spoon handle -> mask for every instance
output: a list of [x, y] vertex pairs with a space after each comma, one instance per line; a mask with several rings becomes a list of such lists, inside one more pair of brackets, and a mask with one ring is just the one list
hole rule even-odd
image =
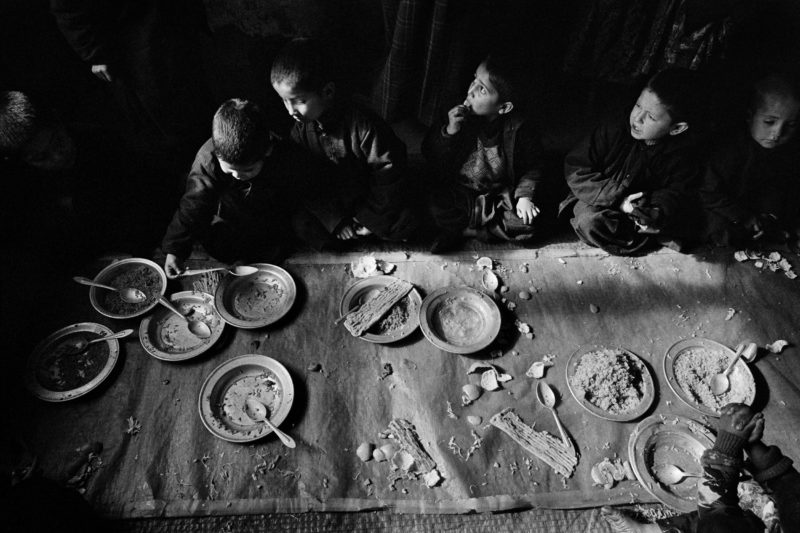
[[737, 347], [735, 355], [731, 362], [726, 368], [723, 373], [724, 376], [727, 376], [732, 370], [737, 362], [744, 351], [747, 345], [746, 343], [740, 343]]
[[265, 415], [262, 419], [265, 424], [272, 430], [287, 447], [292, 448], [296, 448], [296, 443], [293, 438], [288, 435], [279, 429], [269, 421], [269, 420]]
[[73, 279], [77, 283], [89, 286], [97, 287], [109, 290], [118, 291], [118, 289], [110, 286], [94, 282], [94, 281], [88, 278], [80, 276], [74, 276]]
[[215, 267], [217, 268], [201, 269], [187, 269], [183, 271], [180, 275], [180, 277], [187, 276], [197, 275], [217, 271], [228, 270], [228, 267]]
[[102, 337], [96, 338], [91, 340], [86, 344], [91, 344], [103, 341], [122, 338], [128, 336], [135, 331], [132, 329], [127, 329]]
[[553, 415], [563, 442], [565, 447], [570, 448], [571, 444], [566, 434], [566, 432], [554, 408], [550, 408]]
[[165, 306], [166, 307], [171, 311], [183, 319], [188, 321], [186, 317], [171, 304], [164, 296], [160, 296], [158, 300], [158, 302]]

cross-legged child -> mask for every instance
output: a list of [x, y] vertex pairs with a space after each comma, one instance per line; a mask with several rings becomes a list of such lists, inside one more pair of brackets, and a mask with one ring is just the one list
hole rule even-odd
[[788, 238], [794, 241], [800, 239], [800, 204], [797, 200], [800, 189], [800, 146], [795, 135], [800, 117], [800, 89], [796, 81], [784, 76], [773, 74], [759, 80], [756, 84], [747, 115], [747, 125], [721, 141], [709, 158], [701, 190], [701, 196], [706, 213], [705, 239], [714, 244], [747, 246], [756, 241], [784, 241]]
[[503, 57], [489, 56], [479, 64], [463, 102], [449, 109], [445, 123], [432, 126], [423, 142], [423, 152], [430, 163], [434, 184], [431, 199], [433, 219], [439, 231], [430, 251], [440, 253], [457, 247], [465, 236], [476, 236], [482, 240], [497, 239], [520, 242], [529, 241], [546, 233], [554, 218], [555, 206], [548, 194], [543, 168], [542, 148], [537, 135], [518, 109], [522, 96], [518, 78], [520, 73], [512, 62]]
[[627, 120], [602, 125], [568, 154], [565, 161], [565, 176], [571, 192], [561, 205], [560, 213], [572, 213], [571, 223], [580, 240], [615, 255], [632, 255], [644, 253], [654, 244], [660, 243], [681, 249], [684, 241], [693, 229], [689, 220], [698, 213], [691, 206], [689, 189], [696, 180], [700, 169], [687, 131], [695, 118], [693, 108], [699, 96], [692, 72], [682, 69], [667, 69], [655, 75], [641, 92]]
[[162, 248], [166, 255], [165, 270], [169, 278], [177, 277], [184, 269], [184, 261], [191, 252], [193, 243], [199, 240], [213, 257], [226, 262], [241, 260], [273, 262], [290, 242], [290, 217], [298, 206], [318, 193], [309, 181], [313, 175], [295, 146], [287, 141], [280, 141], [272, 135], [262, 112], [256, 104], [245, 100], [231, 99], [222, 104], [215, 114], [212, 125], [212, 136], [199, 150], [187, 179], [186, 190], [163, 239]]
[[312, 155], [331, 166], [327, 176], [334, 192], [327, 217], [311, 217], [303, 210], [295, 216], [294, 227], [300, 237], [317, 249], [335, 245], [336, 240], [346, 241], [373, 234], [384, 240], [399, 241], [408, 239], [415, 233], [418, 218], [409, 207], [410, 197], [406, 148], [387, 123], [373, 112], [355, 104], [337, 90], [332, 62], [321, 43], [311, 39], [294, 39], [277, 54], [271, 69], [271, 84], [295, 122], [291, 135], [292, 140]]

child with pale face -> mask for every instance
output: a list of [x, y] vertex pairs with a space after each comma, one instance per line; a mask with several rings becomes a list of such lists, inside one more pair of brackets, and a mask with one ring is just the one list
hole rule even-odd
[[789, 95], [776, 93], [768, 93], [762, 96], [760, 106], [753, 111], [748, 119], [748, 123], [752, 139], [765, 149], [774, 149], [785, 145], [791, 140], [797, 130], [798, 115], [800, 115], [800, 101]]

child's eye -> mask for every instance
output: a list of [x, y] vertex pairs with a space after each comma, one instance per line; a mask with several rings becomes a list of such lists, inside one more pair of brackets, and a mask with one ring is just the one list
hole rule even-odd
[[775, 124], [775, 120], [771, 119], [767, 119], [763, 120], [763, 123], [767, 125], [771, 125]]

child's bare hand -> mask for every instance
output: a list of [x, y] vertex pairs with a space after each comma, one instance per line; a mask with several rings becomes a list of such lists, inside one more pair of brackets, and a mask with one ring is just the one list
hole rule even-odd
[[354, 228], [354, 230], [357, 236], [362, 236], [360, 237], [368, 236], [372, 234], [372, 231], [360, 224], [356, 224]]
[[722, 408], [720, 418], [718, 422], [718, 430], [734, 434], [750, 442], [754, 442], [760, 439], [763, 434], [764, 422], [762, 413], [754, 413], [752, 409], [748, 406], [743, 404], [731, 403]]
[[533, 203], [531, 199], [524, 197], [518, 199], [516, 206], [516, 213], [518, 217], [522, 219], [523, 223], [530, 225], [540, 212], [540, 209]]
[[356, 234], [351, 224], [347, 223], [336, 234], [337, 239], [344, 240], [350, 240], [355, 238]]
[[635, 201], [643, 197], [644, 192], [637, 192], [639, 193], [634, 193], [626, 197], [623, 201], [621, 205], [621, 210], [625, 213], [629, 214], [632, 213], [635, 207]]
[[184, 265], [182, 260], [178, 258], [173, 254], [167, 254], [165, 260], [164, 269], [166, 274], [169, 279], [174, 279], [178, 277], [185, 269]]
[[448, 124], [446, 130], [449, 135], [454, 135], [459, 132], [468, 114], [468, 109], [465, 105], [461, 104], [452, 108], [448, 113]]

